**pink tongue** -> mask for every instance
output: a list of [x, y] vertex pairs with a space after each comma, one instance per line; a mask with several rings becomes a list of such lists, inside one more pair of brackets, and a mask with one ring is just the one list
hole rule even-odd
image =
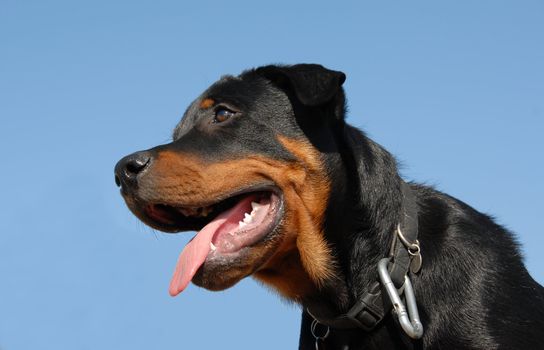
[[205, 260], [209, 252], [212, 238], [217, 229], [226, 221], [226, 218], [222, 218], [219, 216], [203, 228], [184, 248], [180, 255], [170, 284], [169, 290], [170, 296], [175, 296], [184, 290], [191, 280], [198, 269]]
[[237, 212], [241, 212], [240, 217], [243, 217], [244, 208], [248, 206], [251, 199], [247, 198], [238, 203], [237, 205], [218, 216], [209, 223], [200, 231], [196, 235], [184, 248], [179, 257], [169, 288], [169, 295], [176, 296], [185, 289], [199, 268], [204, 262], [211, 248], [210, 245], [214, 235], [229, 218], [231, 216]]

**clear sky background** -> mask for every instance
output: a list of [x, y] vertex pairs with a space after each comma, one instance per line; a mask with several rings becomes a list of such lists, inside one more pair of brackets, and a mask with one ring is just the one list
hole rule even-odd
[[316, 62], [348, 74], [345, 86], [350, 107], [348, 122], [360, 127], [399, 158], [406, 179], [429, 183], [489, 214], [515, 232], [522, 246], [529, 270], [538, 282], [544, 283], [543, 229], [544, 165], [544, 1], [395, 1], [391, 2], [251, 1], [42, 1], [2, 0], [0, 4], [0, 174], [2, 198], [0, 206], [0, 350], [70, 349], [295, 349], [298, 341], [299, 310], [248, 278], [226, 292], [209, 292], [193, 286], [174, 299], [166, 291], [178, 255], [192, 234], [168, 235], [148, 229], [128, 212], [114, 183], [113, 168], [118, 159], [131, 152], [170, 141], [171, 131], [189, 103], [222, 74], [236, 74], [247, 68], [272, 63]]

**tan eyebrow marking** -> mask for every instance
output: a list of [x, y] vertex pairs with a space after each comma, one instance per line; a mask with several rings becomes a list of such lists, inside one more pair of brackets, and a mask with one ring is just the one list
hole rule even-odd
[[214, 100], [210, 98], [205, 98], [207, 99], [202, 100], [199, 105], [201, 109], [207, 109], [211, 107], [215, 104], [215, 102]]

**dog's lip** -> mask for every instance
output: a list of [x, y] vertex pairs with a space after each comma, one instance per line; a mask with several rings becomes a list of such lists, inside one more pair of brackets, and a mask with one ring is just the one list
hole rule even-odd
[[155, 201], [151, 202], [141, 201], [136, 201], [137, 210], [141, 213], [142, 220], [152, 227], [161, 231], [169, 233], [177, 233], [187, 231], [196, 231], [200, 229], [221, 212], [214, 212], [208, 217], [187, 216], [180, 220], [180, 210], [186, 209], [205, 208], [214, 206], [226, 201], [252, 193], [263, 192], [271, 192], [280, 198], [280, 202], [283, 203], [283, 193], [273, 182], [263, 182], [235, 189], [231, 191], [219, 194], [210, 200], [187, 200], [183, 202], [163, 201]]

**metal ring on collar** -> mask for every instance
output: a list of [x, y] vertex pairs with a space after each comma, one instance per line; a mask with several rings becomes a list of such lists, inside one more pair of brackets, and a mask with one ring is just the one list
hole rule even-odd
[[417, 255], [418, 254], [420, 249], [418, 240], [415, 241], [415, 243], [409, 242], [404, 236], [400, 228], [400, 224], [398, 224], [397, 227], [397, 234], [402, 243], [406, 246], [409, 251], [413, 250], [414, 251], [413, 255]]
[[327, 338], [330, 332], [330, 328], [328, 326], [322, 325], [326, 327], [326, 330], [324, 335], [318, 335], [316, 334], [317, 326], [321, 324], [315, 318], [312, 322], [311, 327], [311, 332], [314, 337], [317, 341], [317, 339], [323, 340]]

